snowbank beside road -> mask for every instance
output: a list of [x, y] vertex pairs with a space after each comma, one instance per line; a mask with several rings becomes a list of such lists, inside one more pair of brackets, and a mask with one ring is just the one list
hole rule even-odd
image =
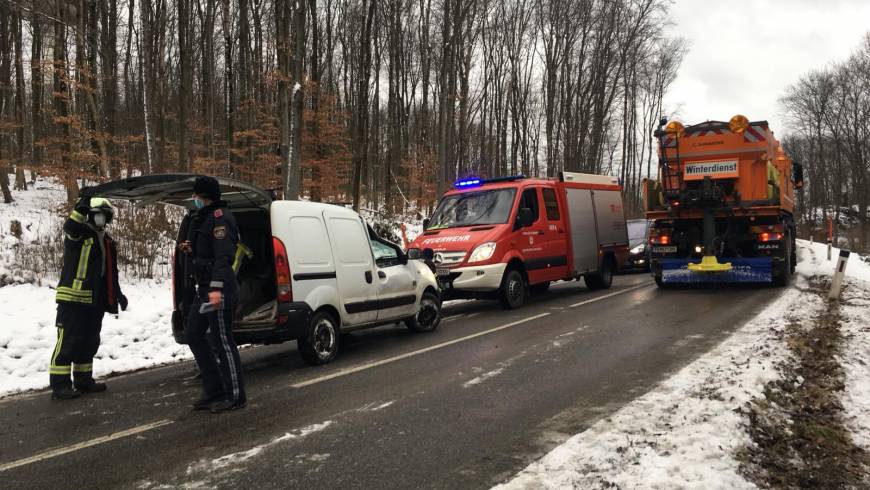
[[[122, 287], [130, 303], [129, 309], [117, 316], [106, 314], [101, 335], [102, 343], [94, 362], [95, 376], [103, 376], [191, 358], [189, 348], [175, 343], [170, 331], [170, 287], [167, 281], [139, 281], [131, 284], [122, 280]], [[56, 341], [54, 290], [48, 287], [23, 284], [0, 288], [0, 351], [0, 396], [26, 390], [43, 388], [48, 385], [48, 366]]]
[[[689, 365], [648, 393], [559, 446], [499, 488], [756, 488], [738, 470], [737, 452], [751, 442], [742, 408], [751, 400], [761, 396], [766, 383], [781, 377], [776, 366], [788, 356], [784, 333], [789, 318], [813, 318], [828, 307], [819, 296], [806, 291], [807, 276], [832, 274], [837, 250], [832, 261], [826, 261], [826, 245], [801, 241], [799, 245], [800, 262], [794, 284], [754, 319], [709, 353]], [[846, 372], [846, 388], [842, 396], [846, 424], [858, 445], [870, 449], [870, 338], [870, 312], [870, 265], [854, 255], [848, 265], [844, 307], [846, 344], [841, 361]]]

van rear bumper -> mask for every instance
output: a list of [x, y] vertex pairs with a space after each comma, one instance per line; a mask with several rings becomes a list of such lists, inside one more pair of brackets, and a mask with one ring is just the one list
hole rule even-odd
[[[312, 314], [310, 306], [303, 302], [292, 302], [290, 303], [279, 303], [277, 313], [279, 320], [287, 319], [279, 324], [269, 326], [241, 328], [234, 328], [234, 337], [237, 344], [269, 344], [298, 339], [306, 335], [308, 331], [309, 321]], [[178, 344], [187, 344], [183, 328], [173, 328], [173, 335]], [[173, 312], [173, 323], [176, 323], [176, 312]]]
[[505, 263], [464, 267], [451, 270], [452, 288], [460, 291], [481, 292], [491, 292], [499, 289], [501, 285], [503, 275], [506, 267]]

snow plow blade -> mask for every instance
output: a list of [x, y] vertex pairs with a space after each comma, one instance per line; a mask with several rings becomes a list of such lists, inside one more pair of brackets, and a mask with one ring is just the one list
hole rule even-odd
[[732, 266], [730, 262], [720, 263], [715, 256], [704, 256], [700, 263], [689, 263], [687, 267], [690, 270], [694, 272], [703, 272], [714, 273], [727, 272], [732, 270]]
[[703, 262], [696, 259], [660, 259], [662, 282], [666, 284], [717, 283], [771, 283], [773, 279], [773, 264], [770, 258], [724, 258], [721, 263], [716, 262], [720, 266], [730, 263], [730, 269], [719, 272], [697, 272], [693, 266], [703, 266]]

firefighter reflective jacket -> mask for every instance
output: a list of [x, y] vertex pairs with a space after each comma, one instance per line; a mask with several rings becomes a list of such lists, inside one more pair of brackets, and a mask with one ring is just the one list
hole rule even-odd
[[118, 279], [117, 250], [115, 242], [107, 233], [103, 233], [103, 246], [99, 243], [100, 238], [96, 230], [86, 223], [88, 207], [76, 207], [64, 224], [64, 246], [63, 263], [56, 295], [56, 302], [86, 305], [98, 308], [104, 308], [107, 313], [118, 313], [118, 299], [121, 295]]

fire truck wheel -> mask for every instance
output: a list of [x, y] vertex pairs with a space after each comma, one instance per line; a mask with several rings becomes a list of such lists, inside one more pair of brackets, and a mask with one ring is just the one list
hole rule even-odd
[[593, 290], [608, 289], [611, 287], [614, 271], [614, 265], [613, 260], [609, 257], [605, 258], [601, 268], [597, 273], [585, 275], [584, 277], [584, 281], [588, 288]]
[[504, 275], [499, 293], [499, 299], [501, 304], [504, 309], [515, 309], [521, 307], [524, 303], [526, 292], [526, 285], [522, 274], [516, 269], [509, 269]]

